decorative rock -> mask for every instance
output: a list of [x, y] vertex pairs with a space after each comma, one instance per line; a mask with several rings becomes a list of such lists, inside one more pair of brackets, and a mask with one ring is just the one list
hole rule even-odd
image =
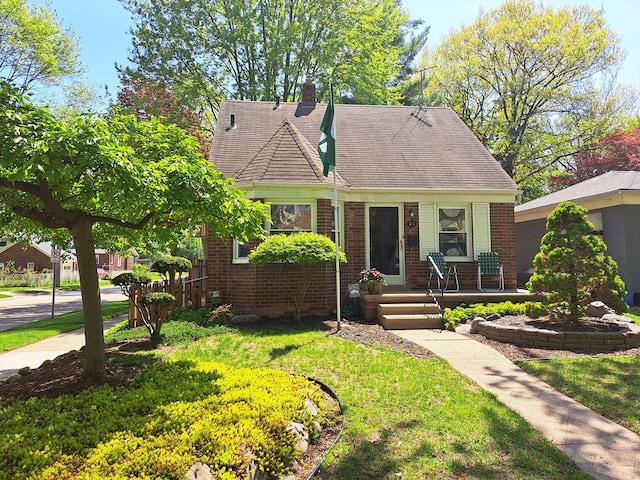
[[635, 323], [634, 320], [628, 317], [623, 315], [619, 315], [615, 313], [609, 313], [602, 316], [602, 320], [610, 322], [631, 323]]
[[472, 320], [470, 330], [471, 335], [472, 334], [476, 334], [478, 333], [479, 325], [480, 322], [484, 321], [484, 318], [480, 317], [476, 317]]
[[304, 453], [308, 449], [309, 443], [309, 436], [308, 432], [306, 428], [303, 424], [296, 422], [292, 422], [286, 427], [286, 431], [294, 433], [297, 436], [298, 440], [296, 443], [295, 447], [299, 453]]
[[24, 377], [30, 375], [32, 372], [30, 367], [26, 366], [18, 370], [18, 373], [19, 375]]
[[247, 325], [259, 323], [262, 318], [256, 315], [247, 314], [245, 315], [236, 315], [229, 320], [229, 325]]
[[316, 419], [312, 424], [315, 431], [319, 433], [321, 433], [323, 429], [322, 425]]
[[615, 312], [614, 310], [607, 306], [604, 302], [600, 301], [592, 301], [587, 307], [586, 314], [589, 316], [598, 317], [602, 317], [607, 314], [614, 314]]
[[492, 314], [485, 318], [486, 321], [495, 321], [501, 318], [501, 315], [499, 314]]
[[211, 471], [209, 466], [200, 462], [196, 462], [189, 470], [184, 476], [189, 480], [211, 480], [212, 476]]
[[14, 374], [10, 376], [6, 381], [7, 384], [11, 384], [15, 383], [21, 379], [22, 377], [22, 376], [18, 374]]
[[314, 417], [318, 415], [318, 410], [317, 406], [311, 399], [307, 398], [305, 398], [305, 407], [310, 414]]

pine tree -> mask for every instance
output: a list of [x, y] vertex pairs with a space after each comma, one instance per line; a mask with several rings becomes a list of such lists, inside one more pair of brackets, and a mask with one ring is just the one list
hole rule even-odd
[[607, 248], [603, 240], [593, 234], [594, 226], [588, 219], [586, 209], [571, 202], [561, 202], [548, 217], [546, 226], [547, 232], [541, 240], [540, 252], [534, 258], [535, 271], [526, 287], [532, 292], [546, 292], [550, 308], [557, 316], [571, 320], [579, 319], [585, 312], [586, 306], [593, 300], [601, 300], [619, 312], [626, 311], [627, 307], [624, 302], [625, 288], [624, 283], [619, 276], [617, 263], [609, 256], [605, 255]]

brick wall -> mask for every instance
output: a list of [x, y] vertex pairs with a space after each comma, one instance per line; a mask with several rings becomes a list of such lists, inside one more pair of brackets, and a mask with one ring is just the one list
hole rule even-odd
[[[303, 314], [330, 314], [335, 308], [335, 272], [333, 263], [325, 266], [314, 266], [311, 271], [305, 271], [302, 267], [290, 266], [256, 266], [252, 264], [232, 264], [232, 242], [209, 238], [206, 243], [208, 286], [209, 290], [221, 290], [223, 303], [230, 303], [237, 309], [244, 312], [267, 316], [291, 315], [294, 310], [292, 301], [288, 294], [299, 285], [304, 277], [313, 277], [313, 283], [304, 301]], [[365, 204], [357, 202], [349, 202], [344, 204], [344, 249], [349, 263], [341, 265], [341, 304], [346, 305], [349, 301], [347, 284], [357, 283], [357, 275], [366, 266]], [[492, 249], [497, 252], [505, 270], [505, 289], [516, 289], [515, 227], [512, 204], [492, 204], [490, 210]], [[404, 208], [404, 244], [406, 284], [408, 288], [422, 289], [426, 287], [428, 275], [428, 263], [420, 260], [417, 217], [418, 203], [405, 203]], [[330, 200], [317, 200], [317, 233], [330, 235], [333, 212]], [[465, 262], [456, 264], [462, 289], [473, 290], [477, 288], [477, 262]], [[491, 280], [482, 281], [488, 288], [492, 287]], [[417, 222], [413, 227], [407, 223], [412, 220]], [[410, 209], [415, 213], [414, 218], [409, 215]]]
[[18, 243], [10, 247], [1, 253], [0, 254], [0, 263], [6, 263], [9, 261], [14, 261], [16, 268], [26, 269], [28, 263], [33, 262], [34, 264], [34, 271], [38, 272], [44, 269], [51, 269], [52, 267], [49, 256], [46, 255], [39, 250], [33, 247], [28, 247], [26, 250], [22, 248], [22, 243]]

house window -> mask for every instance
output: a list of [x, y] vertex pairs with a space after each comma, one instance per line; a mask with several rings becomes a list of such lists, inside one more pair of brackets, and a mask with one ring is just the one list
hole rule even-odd
[[98, 255], [95, 256], [96, 264], [97, 266], [99, 263], [100, 258], [99, 257]]
[[313, 231], [312, 212], [312, 205], [309, 203], [273, 203], [271, 206], [271, 221], [269, 231], [271, 235], [278, 234], [287, 234], [297, 232], [305, 231], [309, 232]]
[[248, 263], [248, 255], [251, 249], [249, 242], [242, 242], [234, 239], [233, 244], [233, 263]]
[[35, 263], [33, 262], [28, 262], [26, 266], [26, 269], [29, 271], [34, 271], [35, 269]]
[[5, 239], [0, 239], [0, 247], [6, 247], [8, 243], [9, 242]]
[[439, 251], [444, 255], [448, 257], [466, 257], [468, 250], [467, 213], [466, 208], [461, 208], [453, 207], [451, 208], [438, 208], [438, 229]]
[[117, 258], [117, 266], [120, 267], [122, 266], [122, 257], [118, 255]]

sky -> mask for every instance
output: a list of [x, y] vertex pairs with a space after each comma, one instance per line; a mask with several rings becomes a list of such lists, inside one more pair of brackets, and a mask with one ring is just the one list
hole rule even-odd
[[[129, 14], [117, 0], [50, 0], [50, 5], [64, 26], [71, 26], [81, 43], [81, 60], [86, 71], [84, 83], [101, 87], [107, 85], [112, 95], [116, 94], [119, 84], [118, 77], [114, 64], [127, 64], [127, 58], [131, 43], [128, 31], [132, 25]], [[636, 0], [585, 0], [581, 1], [561, 0], [547, 0], [542, 3], [556, 7], [586, 4], [595, 8], [603, 7], [605, 20], [611, 29], [621, 37], [621, 42], [628, 55], [619, 77], [619, 83], [634, 85], [640, 91], [640, 29], [637, 24], [640, 17], [640, 3]], [[452, 29], [458, 29], [463, 25], [469, 25], [475, 20], [481, 7], [486, 11], [501, 5], [504, 0], [403, 0], [403, 4], [408, 11], [412, 19], [423, 19], [430, 29], [427, 45], [434, 48], [439, 42], [441, 37]]]

